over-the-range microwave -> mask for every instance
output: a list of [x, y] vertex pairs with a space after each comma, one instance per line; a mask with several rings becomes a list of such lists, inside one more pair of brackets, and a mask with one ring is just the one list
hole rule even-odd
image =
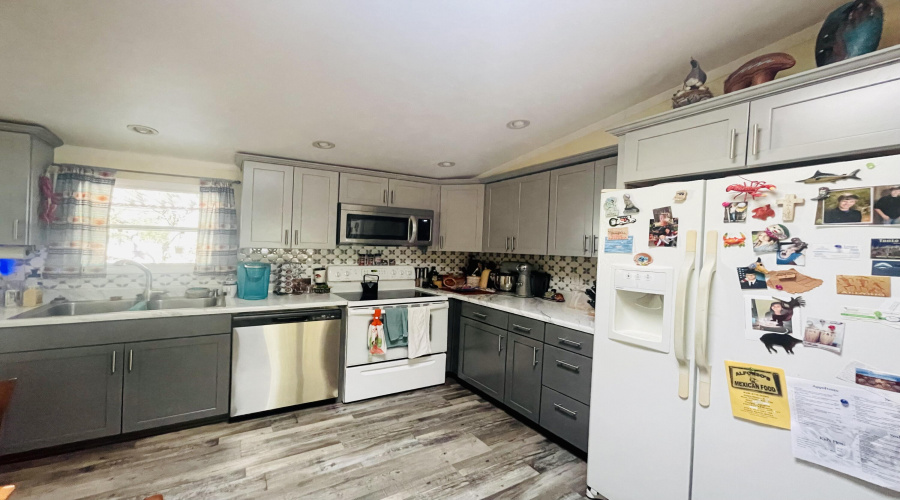
[[428, 246], [432, 245], [434, 216], [434, 211], [392, 207], [346, 204], [339, 204], [338, 244], [354, 244], [392, 246]]

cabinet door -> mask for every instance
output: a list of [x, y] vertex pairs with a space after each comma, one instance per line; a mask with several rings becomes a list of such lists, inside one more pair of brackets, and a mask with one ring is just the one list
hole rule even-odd
[[0, 428], [0, 455], [120, 434], [121, 427], [123, 344], [97, 346], [24, 352], [0, 355], [0, 379], [16, 378], [17, 382], [8, 411]]
[[293, 248], [309, 248], [316, 249], [335, 248], [337, 235], [338, 184], [339, 174], [334, 172], [300, 168], [294, 170], [293, 195], [292, 237], [291, 241]]
[[389, 179], [389, 185], [388, 206], [428, 210], [435, 210], [437, 205], [435, 197], [434, 185], [425, 183], [394, 179]]
[[512, 244], [511, 239], [515, 234], [518, 224], [518, 210], [519, 188], [518, 180], [512, 180], [489, 184], [485, 187], [483, 245], [485, 252], [510, 253]]
[[356, 174], [344, 173], [340, 173], [340, 184], [339, 199], [341, 203], [381, 206], [388, 206], [388, 201], [389, 181], [387, 178]]
[[627, 133], [619, 149], [619, 159], [624, 183], [677, 177], [687, 175], [726, 170], [745, 165], [749, 108], [748, 102]]
[[230, 382], [230, 334], [207, 336], [126, 344], [126, 364], [122, 413], [123, 432], [130, 432], [209, 417], [227, 414]]
[[543, 255], [547, 253], [549, 205], [550, 172], [544, 172], [517, 179], [520, 184], [518, 203], [517, 230], [514, 234], [513, 251], [518, 254], [532, 254]]
[[440, 233], [438, 249], [444, 251], [480, 252], [482, 248], [483, 227], [484, 219], [484, 186], [476, 184], [454, 186], [448, 185], [441, 186]]
[[547, 255], [590, 256], [593, 243], [594, 189], [594, 177], [595, 171], [594, 162], [551, 171]]
[[594, 182], [594, 209], [592, 229], [593, 237], [593, 241], [591, 246], [592, 256], [597, 256], [599, 251], [600, 241], [600, 226], [604, 216], [602, 190], [607, 189], [615, 189], [617, 184], [617, 157], [612, 157], [595, 162]]
[[[750, 104], [750, 150], [747, 157], [748, 166], [816, 159], [854, 152], [868, 152], [896, 147], [900, 139], [900, 69], [900, 65], [895, 64], [791, 91], [754, 101]], [[757, 141], [751, 136], [755, 130]]]
[[506, 357], [505, 353], [507, 333], [503, 330], [471, 320], [463, 317], [460, 321], [459, 356], [459, 377], [497, 400], [502, 401], [504, 397], [506, 368]]
[[508, 406], [534, 422], [539, 422], [540, 407], [543, 347], [543, 342], [510, 333], [508, 343], [506, 366], [506, 377], [504, 401]]
[[0, 245], [27, 245], [26, 231], [29, 220], [28, 214], [29, 204], [31, 165], [31, 138], [28, 134], [7, 132], [0, 132], [0, 173], [4, 181], [0, 184]]
[[294, 167], [251, 162], [244, 162], [241, 216], [240, 247], [290, 248], [290, 233], [291, 227]]

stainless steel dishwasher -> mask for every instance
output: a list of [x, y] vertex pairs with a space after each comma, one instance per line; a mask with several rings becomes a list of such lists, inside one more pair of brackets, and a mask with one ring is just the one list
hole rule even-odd
[[340, 364], [341, 322], [342, 314], [340, 309], [317, 309], [292, 312], [235, 316], [233, 320], [232, 355], [232, 379], [230, 416], [235, 417], [305, 403], [338, 397]]

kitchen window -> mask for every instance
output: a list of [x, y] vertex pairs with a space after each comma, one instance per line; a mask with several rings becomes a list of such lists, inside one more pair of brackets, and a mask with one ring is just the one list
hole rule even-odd
[[200, 196], [198, 179], [191, 179], [120, 172], [113, 190], [111, 202], [108, 247], [108, 261], [112, 263], [121, 259], [130, 259], [147, 265], [159, 271], [190, 271], [195, 263], [200, 217]]

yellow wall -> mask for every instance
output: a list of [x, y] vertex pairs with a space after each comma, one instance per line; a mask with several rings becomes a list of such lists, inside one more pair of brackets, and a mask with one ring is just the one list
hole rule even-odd
[[[491, 170], [480, 176], [484, 177], [514, 170], [617, 144], [617, 138], [605, 131], [616, 126], [671, 110], [671, 96], [681, 86], [678, 85], [667, 91], [563, 138]], [[785, 52], [793, 56], [798, 63], [792, 68], [778, 73], [777, 79], [815, 68], [814, 46], [821, 24], [820, 23], [738, 59], [722, 67], [709, 71], [707, 85], [715, 96], [724, 94], [724, 80], [744, 62], [759, 55], [774, 52]], [[885, 22], [879, 49], [900, 44], [900, 0], [879, 0], [884, 9]]]
[[239, 168], [232, 164], [227, 164], [129, 152], [98, 149], [67, 145], [63, 145], [55, 150], [54, 159], [55, 163], [69, 163], [139, 172], [217, 178], [231, 180], [240, 180], [242, 176]]

